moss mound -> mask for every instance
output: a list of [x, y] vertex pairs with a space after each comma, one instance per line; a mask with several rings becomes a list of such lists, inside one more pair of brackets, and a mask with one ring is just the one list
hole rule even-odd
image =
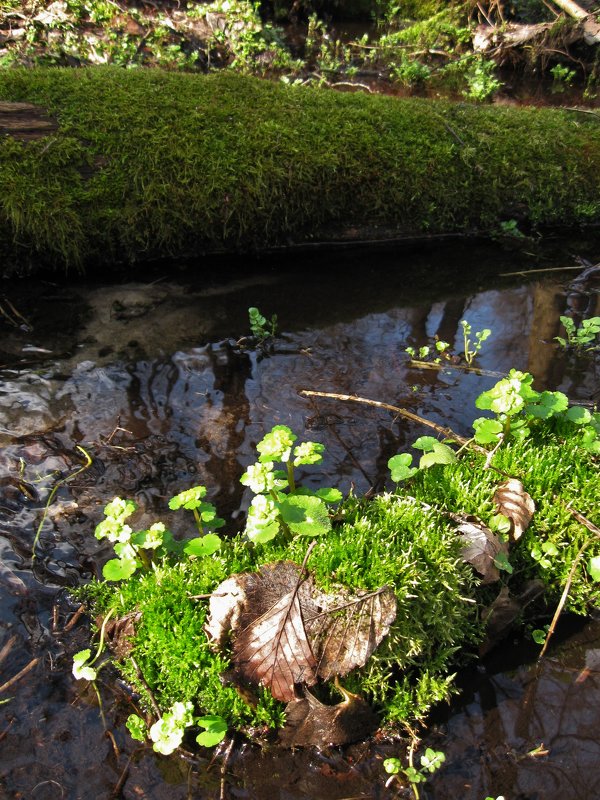
[[48, 266], [78, 268], [128, 264], [148, 258], [280, 245], [326, 235], [354, 226], [369, 226], [394, 235], [496, 230], [500, 220], [513, 218], [536, 225], [575, 225], [600, 221], [600, 128], [594, 116], [553, 110], [500, 108], [351, 94], [283, 85], [230, 74], [196, 75], [104, 68], [7, 70], [0, 74], [0, 102], [38, 104], [58, 122], [58, 129], [38, 138], [24, 138], [5, 126], [0, 141], [0, 243], [5, 273]]
[[[521, 597], [532, 578], [546, 586], [544, 600], [517, 611], [512, 624], [539, 623], [549, 605], [553, 609], [567, 581], [572, 579], [566, 607], [583, 614], [600, 602], [600, 583], [594, 581], [586, 568], [587, 560], [600, 554], [600, 540], [579, 518], [592, 519], [600, 501], [600, 484], [597, 478], [597, 457], [583, 446], [583, 440], [564, 419], [544, 421], [527, 440], [516, 440], [498, 451], [493, 469], [486, 468], [486, 453], [469, 452], [456, 462], [419, 471], [405, 488], [369, 501], [349, 497], [340, 505], [332, 531], [318, 538], [307, 565], [318, 587], [333, 592], [339, 587], [372, 591], [386, 585], [394, 589], [399, 612], [387, 636], [368, 661], [343, 679], [346, 687], [373, 702], [384, 724], [395, 726], [421, 720], [433, 704], [449, 696], [456, 666], [474, 655], [485, 634], [485, 610], [506, 591], [514, 598]], [[265, 564], [287, 560], [302, 564], [310, 540], [300, 535], [286, 543], [280, 537], [257, 546], [239, 536], [225, 541], [220, 551], [208, 557], [163, 564], [119, 584], [94, 583], [84, 590], [96, 612], [112, 609], [117, 618], [138, 613], [131, 652], [116, 655], [120, 670], [142, 695], [142, 705], [150, 709], [149, 687], [163, 712], [178, 702], [191, 702], [198, 711], [222, 716], [232, 728], [246, 728], [253, 725], [281, 726], [285, 718], [283, 704], [275, 702], [268, 691], [260, 689], [251, 705], [223, 678], [230, 666], [227, 648], [218, 654], [210, 647], [204, 629], [208, 611], [208, 596], [222, 580], [235, 573], [255, 571]], [[510, 548], [510, 569], [500, 573], [501, 579], [485, 585], [461, 556], [462, 543], [448, 512], [474, 515], [491, 527], [496, 510], [493, 501], [494, 491], [507, 474], [519, 478], [537, 505], [530, 526]]]

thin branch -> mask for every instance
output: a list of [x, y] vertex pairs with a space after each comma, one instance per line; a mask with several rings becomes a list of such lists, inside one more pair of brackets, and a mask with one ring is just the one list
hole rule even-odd
[[159, 707], [153, 693], [144, 677], [142, 672], [138, 665], [133, 656], [129, 656], [131, 662], [136, 672], [138, 678], [142, 684], [147, 693], [152, 706], [154, 711], [159, 719], [162, 717]]
[[24, 668], [20, 670], [17, 674], [0, 686], [0, 693], [4, 692], [10, 688], [23, 677], [28, 673], [37, 665], [40, 660], [37, 656], [28, 663]]
[[409, 366], [421, 369], [443, 370], [444, 369], [456, 369], [481, 376], [494, 377], [504, 377], [505, 373], [483, 369], [462, 364], [454, 364], [447, 361], [438, 363], [422, 361], [415, 359], [410, 359]]
[[470, 441], [459, 435], [449, 428], [440, 425], [405, 409], [381, 402], [354, 395], [350, 395], [309, 390], [300, 390], [299, 394], [306, 396], [310, 396], [347, 401], [356, 402], [388, 410], [413, 421], [431, 428], [446, 437], [454, 440], [461, 444], [465, 444]]

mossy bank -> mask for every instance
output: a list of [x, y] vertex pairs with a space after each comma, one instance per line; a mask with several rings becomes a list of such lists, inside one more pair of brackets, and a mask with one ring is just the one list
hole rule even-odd
[[[262, 248], [322, 238], [355, 227], [398, 236], [497, 230], [502, 221], [515, 220], [522, 226], [571, 226], [600, 223], [600, 125], [597, 115], [564, 110], [499, 107], [343, 93], [286, 85], [230, 74], [195, 75], [101, 67], [80, 70], [60, 69], [8, 70], [0, 73], [0, 249], [4, 275], [50, 267], [90, 270], [115, 265], [119, 268], [149, 258]], [[35, 135], [9, 121], [21, 112], [45, 121]], [[38, 109], [22, 108], [14, 103], [28, 103]]]

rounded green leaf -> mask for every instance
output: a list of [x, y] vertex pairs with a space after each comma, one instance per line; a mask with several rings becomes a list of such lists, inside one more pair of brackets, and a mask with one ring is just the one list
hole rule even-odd
[[326, 504], [319, 498], [314, 496], [294, 495], [288, 497], [280, 504], [279, 509], [282, 518], [293, 533], [306, 536], [317, 536], [328, 532], [332, 528]]
[[594, 581], [600, 581], [600, 556], [596, 556], [589, 559], [587, 566], [588, 572]]
[[565, 417], [575, 424], [587, 424], [592, 420], [592, 416], [588, 409], [577, 406], [572, 406], [566, 410]]
[[415, 467], [411, 467], [413, 459], [412, 455], [407, 453], [401, 453], [390, 458], [387, 465], [391, 472], [391, 477], [394, 482], [398, 482], [406, 480], [414, 475], [419, 470]]
[[188, 541], [184, 548], [184, 553], [190, 556], [201, 557], [206, 557], [216, 552], [221, 546], [221, 539], [215, 534], [210, 533], [204, 536], [195, 538]]
[[110, 559], [104, 566], [102, 572], [104, 579], [110, 581], [116, 581], [125, 580], [132, 576], [136, 570], [138, 565], [136, 560], [128, 558], [121, 558], [119, 559]]
[[196, 737], [197, 743], [205, 747], [212, 747], [222, 741], [226, 734], [228, 726], [226, 721], [221, 717], [213, 715], [209, 715], [197, 719], [197, 725], [206, 729]]

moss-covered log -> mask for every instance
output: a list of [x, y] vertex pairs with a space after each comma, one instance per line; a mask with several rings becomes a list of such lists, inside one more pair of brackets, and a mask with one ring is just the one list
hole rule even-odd
[[0, 141], [0, 247], [5, 273], [48, 265], [80, 268], [130, 263], [152, 257], [270, 246], [310, 240], [352, 228], [371, 229], [383, 236], [495, 230], [504, 218], [535, 225], [575, 225], [600, 222], [600, 121], [595, 115], [545, 109], [484, 107], [467, 104], [349, 94], [284, 85], [228, 74], [194, 75], [96, 68], [92, 69], [9, 70], [0, 74], [0, 102], [37, 105], [37, 118], [59, 123], [41, 136], [19, 136], [19, 130], [4, 124]]

